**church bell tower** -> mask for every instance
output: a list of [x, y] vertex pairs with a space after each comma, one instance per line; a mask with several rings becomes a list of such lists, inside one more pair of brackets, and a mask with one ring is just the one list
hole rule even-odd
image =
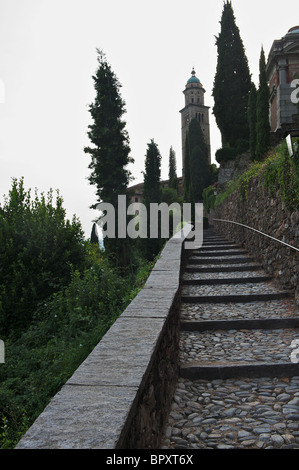
[[205, 91], [200, 81], [196, 76], [196, 73], [193, 68], [191, 73], [191, 77], [187, 82], [185, 89], [183, 92], [185, 96], [185, 107], [180, 111], [181, 115], [182, 144], [182, 167], [184, 172], [184, 161], [185, 147], [186, 133], [190, 123], [193, 118], [196, 118], [200, 123], [209, 152], [209, 162], [211, 165], [210, 137], [209, 114], [209, 110], [210, 108], [204, 105], [204, 97]]

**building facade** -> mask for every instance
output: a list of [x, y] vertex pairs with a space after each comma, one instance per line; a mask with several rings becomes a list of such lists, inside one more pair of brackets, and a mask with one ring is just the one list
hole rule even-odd
[[196, 73], [193, 68], [190, 79], [188, 80], [184, 91], [183, 92], [185, 96], [185, 107], [180, 111], [181, 115], [182, 151], [182, 167], [184, 172], [184, 163], [185, 143], [187, 130], [192, 119], [196, 118], [200, 123], [209, 152], [209, 163], [211, 163], [210, 136], [209, 111], [209, 107], [205, 106], [204, 99], [205, 90], [200, 81], [196, 76]]
[[266, 69], [270, 92], [270, 116], [271, 132], [279, 134], [283, 136], [292, 131], [298, 130], [298, 105], [292, 102], [292, 93], [294, 90], [294, 80], [299, 78], [299, 25], [290, 29], [286, 35], [279, 40], [275, 40], [270, 51]]

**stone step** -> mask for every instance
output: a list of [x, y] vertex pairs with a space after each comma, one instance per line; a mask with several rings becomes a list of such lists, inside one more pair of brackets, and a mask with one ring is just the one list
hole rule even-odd
[[279, 291], [274, 283], [269, 281], [261, 283], [262, 282], [258, 283], [254, 281], [250, 283], [242, 282], [233, 284], [229, 283], [213, 284], [208, 285], [208, 284], [201, 285], [195, 284], [182, 285], [181, 296], [195, 296], [199, 297], [203, 296], [207, 297], [207, 296], [240, 295], [249, 295], [272, 294], [276, 294], [282, 292]]
[[[203, 378], [202, 374], [206, 370], [213, 373], [222, 374], [222, 369], [230, 370], [230, 377], [239, 377], [240, 372], [248, 377], [254, 372], [262, 370], [266, 377], [272, 374], [271, 368], [275, 368], [276, 373], [280, 374], [279, 367], [293, 368], [294, 373], [299, 374], [299, 364], [292, 362], [292, 354], [294, 342], [299, 341], [299, 328], [279, 328], [275, 329], [271, 328], [267, 329], [262, 328], [222, 329], [210, 329], [202, 331], [181, 331], [180, 344], [181, 349], [179, 355], [181, 371], [187, 369], [189, 374], [197, 374], [197, 378]], [[226, 372], [218, 378], [227, 378]], [[252, 322], [251, 326], [256, 326]]]
[[247, 330], [252, 329], [286, 329], [286, 328], [290, 329], [299, 328], [299, 317], [276, 318], [258, 319], [243, 319], [223, 320], [219, 319], [215, 320], [203, 320], [199, 321], [185, 320], [181, 320], [180, 325], [181, 331], [200, 331], [198, 332], [213, 330], [238, 330], [243, 329]]
[[254, 261], [254, 258], [250, 257], [242, 257], [236, 258], [232, 257], [228, 258], [215, 259], [205, 258], [189, 258], [188, 260], [188, 264], [206, 265], [209, 264], [219, 264], [221, 260], [221, 264], [229, 264], [233, 263], [244, 264], [249, 263]]
[[272, 277], [268, 276], [258, 276], [254, 277], [231, 278], [222, 278], [200, 279], [182, 279], [182, 285], [199, 285], [197, 286], [214, 285], [244, 284], [251, 283], [262, 283], [267, 282], [273, 279]]
[[290, 292], [281, 292], [277, 293], [255, 294], [233, 295], [235, 294], [228, 295], [194, 296], [181, 296], [181, 303], [224, 303], [233, 302], [237, 303], [260, 302], [264, 302], [272, 300], [278, 300], [290, 297]]
[[243, 271], [234, 272], [236, 271], [213, 272], [212, 273], [206, 272], [187, 272], [185, 271], [182, 277], [182, 282], [187, 281], [211, 281], [212, 284], [215, 279], [217, 282], [223, 280], [235, 279], [242, 282], [242, 278], [246, 283], [246, 279], [249, 278], [256, 279], [263, 278], [271, 280], [271, 276], [266, 276], [264, 271], [260, 270], [248, 271]]
[[[264, 448], [281, 447], [299, 448], [299, 436], [297, 424], [299, 417], [299, 399], [298, 395], [299, 373], [298, 355], [295, 354], [299, 340], [299, 312], [298, 307], [288, 292], [280, 292], [260, 265], [250, 258], [250, 263], [244, 261], [247, 257], [231, 242], [220, 240], [210, 232], [205, 234], [203, 247], [192, 252], [182, 278], [182, 288], [180, 318], [180, 339], [179, 360], [180, 376], [171, 413], [166, 441], [170, 448], [233, 448], [237, 447]], [[242, 258], [235, 257], [242, 254]]]
[[202, 245], [202, 247], [211, 246], [215, 247], [216, 246], [227, 246], [232, 245], [232, 243], [228, 241], [224, 240], [214, 241], [216, 240], [203, 240]]
[[299, 376], [299, 364], [289, 363], [262, 363], [260, 364], [250, 364], [228, 365], [223, 364], [215, 366], [191, 365], [182, 365], [180, 368], [180, 377], [192, 380], [216, 380], [223, 379], [240, 378], [244, 377], [249, 378], [270, 377], [274, 378], [291, 377]]
[[230, 272], [235, 272], [252, 271], [261, 270], [262, 266], [257, 264], [253, 264], [251, 265], [237, 266], [231, 265], [233, 266], [217, 266], [219, 267], [213, 266], [204, 266], [206, 267], [201, 266], [201, 267], [193, 265], [191, 266], [186, 265], [185, 272], [201, 273], [199, 272], [208, 273]]
[[194, 249], [193, 254], [193, 256], [197, 258], [212, 257], [218, 258], [221, 257], [225, 256], [225, 257], [237, 255], [245, 255], [249, 253], [244, 250], [234, 250], [228, 251], [230, 250], [224, 251], [216, 251], [218, 252], [212, 251], [203, 251], [205, 252], [199, 251], [195, 251]]
[[250, 320], [274, 318], [299, 318], [299, 308], [293, 300], [294, 299], [291, 298], [287, 299], [273, 300], [265, 302], [237, 303], [222, 303], [218, 304], [204, 303], [199, 304], [193, 303], [181, 303], [181, 320], [186, 321], [196, 321], [200, 322], [204, 321], [225, 320]]
[[202, 244], [204, 245], [199, 249], [194, 250], [194, 254], [195, 253], [199, 251], [216, 251], [238, 249], [243, 249], [241, 245], [233, 245], [229, 243], [225, 244], [213, 245], [206, 244]]

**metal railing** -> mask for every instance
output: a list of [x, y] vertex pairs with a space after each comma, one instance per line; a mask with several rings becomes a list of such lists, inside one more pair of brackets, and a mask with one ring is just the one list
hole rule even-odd
[[243, 224], [236, 222], [227, 220], [219, 219], [212, 219], [216, 222], [223, 222], [235, 224], [246, 228], [251, 230], [260, 234], [284, 245], [290, 248], [299, 252], [299, 248], [297, 248], [289, 244], [275, 238], [271, 236], [253, 228]]

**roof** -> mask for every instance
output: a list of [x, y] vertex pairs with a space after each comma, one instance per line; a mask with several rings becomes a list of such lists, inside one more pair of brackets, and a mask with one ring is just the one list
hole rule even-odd
[[200, 83], [200, 80], [194, 75], [196, 74], [194, 70], [194, 67], [191, 73], [192, 75], [192, 77], [188, 80], [187, 84], [196, 83]]

